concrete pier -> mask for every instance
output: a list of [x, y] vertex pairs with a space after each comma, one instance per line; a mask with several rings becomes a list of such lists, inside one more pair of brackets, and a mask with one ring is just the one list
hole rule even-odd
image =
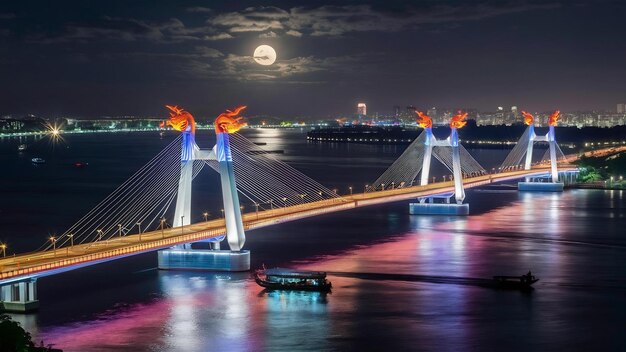
[[164, 270], [195, 270], [218, 271], [246, 271], [250, 270], [250, 251], [246, 250], [238, 251], [207, 249], [196, 249], [170, 248], [158, 252], [158, 268]]
[[469, 215], [469, 204], [443, 203], [409, 203], [409, 213], [412, 215], [444, 215], [461, 216], [465, 216]]
[[564, 188], [564, 183], [558, 182], [518, 182], [518, 191], [541, 192], [562, 192]]
[[37, 297], [37, 286], [36, 279], [34, 278], [18, 282], [5, 284], [0, 287], [0, 311], [8, 312], [21, 313], [31, 312], [38, 309], [39, 305]]

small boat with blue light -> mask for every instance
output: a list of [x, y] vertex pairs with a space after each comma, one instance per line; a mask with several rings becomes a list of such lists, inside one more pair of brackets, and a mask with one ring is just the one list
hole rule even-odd
[[35, 157], [36, 158], [32, 158], [31, 161], [34, 164], [44, 164], [46, 162], [43, 158]]
[[326, 279], [326, 272], [309, 271], [295, 270], [283, 268], [273, 268], [267, 269], [263, 268], [255, 271], [254, 276], [256, 283], [261, 286], [268, 289], [287, 290], [318, 291], [326, 292], [331, 290], [332, 286], [331, 282]]

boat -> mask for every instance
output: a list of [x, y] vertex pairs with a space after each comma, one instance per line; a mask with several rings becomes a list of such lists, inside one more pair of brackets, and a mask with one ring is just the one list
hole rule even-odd
[[20, 151], [20, 152], [25, 150], [29, 147], [28, 146], [27, 144], [20, 144], [18, 147], [18, 151]]
[[326, 292], [331, 290], [332, 286], [331, 282], [327, 280], [325, 272], [307, 271], [295, 270], [283, 268], [273, 268], [267, 269], [263, 268], [255, 271], [254, 276], [256, 283], [261, 286], [268, 289], [287, 290], [318, 291]]
[[36, 157], [31, 159], [31, 162], [35, 164], [44, 164], [46, 161], [42, 158]]
[[496, 286], [500, 288], [521, 289], [532, 289], [532, 285], [540, 280], [536, 277], [529, 271], [527, 274], [518, 276], [493, 276], [493, 280]]
[[72, 165], [77, 168], [82, 168], [88, 166], [89, 164], [85, 162], [76, 162]]

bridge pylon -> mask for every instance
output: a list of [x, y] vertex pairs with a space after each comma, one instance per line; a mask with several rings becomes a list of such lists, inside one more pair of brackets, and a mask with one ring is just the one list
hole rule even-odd
[[[525, 182], [518, 182], [518, 189], [521, 191], [539, 191], [558, 192], [563, 191], [564, 183], [559, 182], [559, 174], [557, 164], [557, 150], [558, 146], [556, 142], [555, 129], [560, 113], [558, 110], [549, 115], [549, 131], [544, 135], [538, 135], [535, 133], [534, 118], [530, 113], [523, 111], [524, 121], [528, 126], [527, 129], [518, 143], [522, 146], [526, 145], [524, 150], [518, 150], [517, 146], [512, 151], [510, 155], [504, 163], [501, 169], [505, 169], [517, 154], [525, 152], [524, 170], [531, 170], [532, 166], [532, 159], [534, 144], [538, 142], [548, 142], [549, 161], [550, 165], [549, 181], [546, 181], [545, 177], [526, 177]], [[521, 154], [519, 158], [524, 157]]]
[[[463, 204], [465, 197], [462, 175], [460, 145], [458, 135], [458, 128], [461, 128], [467, 123], [463, 120], [467, 117], [467, 113], [460, 113], [452, 118], [450, 125], [451, 127], [451, 134], [446, 140], [437, 140], [432, 131], [432, 119], [420, 112], [416, 112], [421, 119], [418, 123], [424, 130], [425, 135], [424, 142], [424, 155], [422, 163], [420, 182], [422, 186], [427, 185], [430, 175], [430, 167], [434, 147], [446, 147], [451, 148], [453, 180], [454, 188], [454, 192], [450, 194], [419, 198], [419, 203], [410, 203], [409, 208], [411, 214], [433, 214], [456, 215], [469, 215], [469, 204]], [[446, 203], [434, 203], [435, 198], [444, 199]], [[450, 202], [451, 196], [454, 196], [456, 204]]]
[[194, 160], [214, 160], [218, 162], [223, 199], [226, 236], [231, 250], [220, 250], [220, 242], [224, 237], [220, 237], [206, 241], [211, 249], [193, 249], [191, 243], [182, 244], [169, 249], [158, 251], [159, 269], [184, 269], [230, 271], [244, 271], [250, 269], [249, 251], [242, 250], [245, 240], [245, 235], [234, 173], [228, 133], [234, 133], [245, 124], [239, 122], [240, 118], [235, 118], [244, 107], [241, 107], [232, 112], [228, 111], [217, 118], [215, 124], [217, 142], [212, 150], [200, 150], [195, 141], [195, 122], [192, 115], [177, 107], [167, 106], [172, 112], [167, 124], [182, 132], [181, 167], [173, 226], [182, 228], [191, 224], [191, 208], [192, 182], [194, 175]]

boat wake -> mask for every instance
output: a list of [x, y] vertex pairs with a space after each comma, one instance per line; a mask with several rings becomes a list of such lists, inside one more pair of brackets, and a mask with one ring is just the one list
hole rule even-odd
[[469, 278], [465, 277], [443, 276], [422, 275], [408, 274], [396, 274], [374, 273], [339, 272], [327, 272], [327, 274], [335, 276], [361, 279], [366, 280], [379, 280], [416, 282], [420, 282], [442, 284], [449, 284], [464, 285], [486, 287], [495, 287], [493, 279], [483, 278]]

